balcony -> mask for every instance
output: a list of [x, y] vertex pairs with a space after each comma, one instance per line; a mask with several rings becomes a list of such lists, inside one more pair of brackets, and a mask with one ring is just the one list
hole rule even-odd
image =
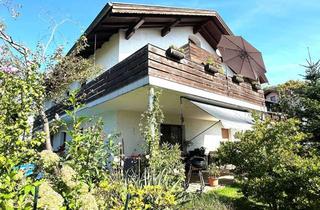
[[[102, 97], [143, 78], [154, 77], [209, 92], [229, 97], [260, 106], [265, 106], [263, 91], [257, 91], [253, 89], [251, 84], [247, 81], [240, 83], [233, 82], [231, 77], [218, 73], [213, 75], [204, 70], [203, 59], [211, 55], [202, 49], [192, 45], [184, 46], [189, 48], [186, 52], [186, 57], [179, 61], [172, 59], [166, 55], [165, 50], [150, 44], [148, 44], [111, 68], [99, 76], [95, 79], [84, 85], [80, 91], [80, 94], [85, 94], [82, 103], [88, 103]], [[57, 105], [47, 110], [48, 118], [52, 119], [56, 113], [61, 114], [66, 107], [62, 105]]]

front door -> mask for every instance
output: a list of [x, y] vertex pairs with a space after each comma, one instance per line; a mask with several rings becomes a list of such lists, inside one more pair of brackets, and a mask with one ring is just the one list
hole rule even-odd
[[161, 134], [162, 134], [160, 139], [160, 143], [162, 144], [164, 143], [168, 143], [172, 145], [178, 144], [180, 147], [181, 149], [182, 141], [182, 127], [181, 125], [177, 125], [161, 124]]

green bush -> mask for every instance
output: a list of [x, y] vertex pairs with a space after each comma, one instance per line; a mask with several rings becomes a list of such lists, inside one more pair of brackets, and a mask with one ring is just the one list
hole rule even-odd
[[59, 122], [61, 129], [65, 130], [72, 140], [66, 142], [67, 148], [67, 152], [63, 159], [63, 161], [73, 168], [77, 173], [79, 177], [78, 178], [86, 183], [90, 186], [94, 185], [100, 182], [110, 172], [106, 170], [111, 168], [113, 163], [111, 160], [113, 156], [119, 155], [118, 147], [115, 143], [118, 134], [108, 135], [103, 131], [103, 122], [100, 120], [96, 120], [91, 117], [81, 116], [77, 113], [84, 105], [77, 102], [77, 91], [70, 92], [70, 95], [67, 104], [73, 108], [72, 110], [66, 110], [66, 113], [71, 120], [69, 123], [62, 121]]
[[303, 140], [305, 136], [298, 128], [299, 123], [292, 119], [284, 121], [274, 122], [269, 119], [262, 121], [256, 119], [253, 129], [239, 134], [240, 142], [228, 142], [218, 149], [218, 154], [221, 164], [232, 164], [236, 166], [234, 171], [241, 181], [243, 194], [256, 200], [264, 203], [275, 209], [320, 209], [320, 203], [319, 198], [320, 196], [320, 159], [311, 150], [307, 156], [302, 156], [303, 152], [303, 148], [299, 142]]
[[181, 153], [180, 149], [178, 145], [174, 145], [166, 144], [160, 145], [160, 138], [161, 134], [159, 129], [161, 124], [164, 120], [164, 116], [160, 105], [160, 101], [161, 91], [155, 91], [153, 98], [153, 102], [151, 105], [151, 109], [146, 111], [142, 114], [141, 119], [139, 126], [143, 136], [145, 140], [145, 147], [146, 149], [148, 166], [150, 170], [150, 173], [154, 176], [164, 171], [165, 171], [169, 183], [174, 183], [178, 182], [182, 184], [185, 179], [185, 174], [184, 165], [181, 159]]
[[159, 174], [163, 172], [164, 171], [166, 175], [167, 182], [170, 183], [177, 183], [177, 182], [181, 184], [185, 181], [185, 167], [181, 159], [181, 152], [179, 146], [180, 145], [174, 145], [164, 144], [158, 149], [153, 151], [153, 156], [149, 159], [150, 164], [150, 168], [154, 171], [154, 174]]
[[135, 210], [146, 209], [178, 209], [182, 204], [186, 202], [186, 194], [180, 186], [180, 182], [167, 184], [168, 179], [167, 179], [165, 171], [160, 172], [157, 176], [153, 176], [149, 171], [146, 171], [142, 177], [130, 177], [126, 180], [115, 178], [110, 177], [105, 180], [101, 182], [95, 193], [97, 200], [100, 209], [122, 209], [125, 205], [127, 199], [127, 195], [129, 195], [128, 205], [129, 209]]

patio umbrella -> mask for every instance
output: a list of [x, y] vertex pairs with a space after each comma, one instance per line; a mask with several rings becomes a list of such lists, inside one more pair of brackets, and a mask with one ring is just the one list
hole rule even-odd
[[220, 41], [217, 46], [223, 58], [223, 62], [231, 68], [235, 73], [240, 74], [247, 78], [254, 80], [258, 80], [262, 83], [267, 83], [268, 81], [265, 75], [266, 70], [261, 53], [244, 39], [240, 36], [236, 36], [222, 35]]

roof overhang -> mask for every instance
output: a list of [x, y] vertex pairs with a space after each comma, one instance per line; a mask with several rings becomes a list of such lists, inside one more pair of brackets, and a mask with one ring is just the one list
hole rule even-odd
[[138, 28], [160, 28], [159, 35], [164, 36], [169, 33], [172, 27], [180, 27], [189, 26], [193, 27], [194, 33], [200, 33], [215, 50], [222, 34], [229, 35], [234, 35], [216, 11], [208, 10], [189, 9], [168, 7], [117, 3], [108, 3], [101, 11], [87, 29], [84, 34], [87, 37], [89, 46], [81, 53], [85, 58], [93, 54], [94, 50], [100, 48], [104, 42], [108, 41], [113, 34], [117, 33], [121, 29], [126, 30], [126, 38], [129, 39]]

